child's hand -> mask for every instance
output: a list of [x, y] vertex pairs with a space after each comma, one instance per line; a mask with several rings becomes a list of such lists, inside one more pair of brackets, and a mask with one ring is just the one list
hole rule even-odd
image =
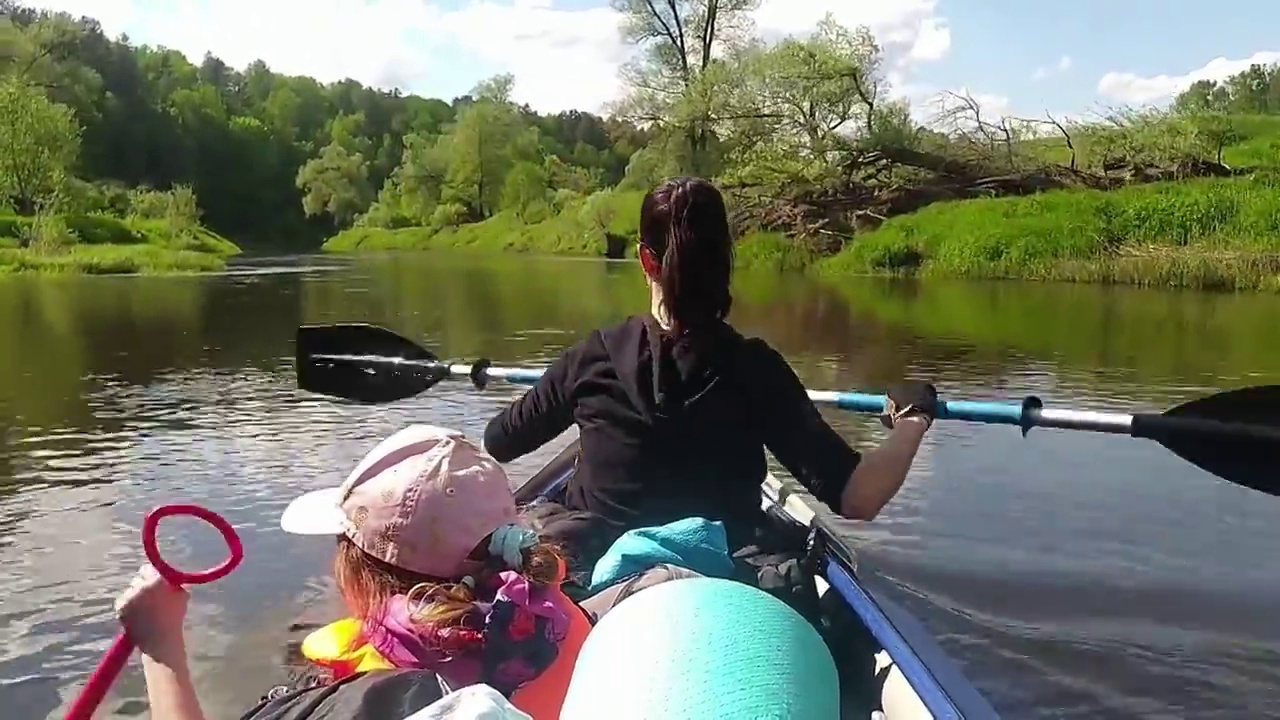
[[143, 654], [159, 660], [179, 659], [185, 656], [185, 646], [183, 630], [189, 595], [184, 589], [173, 586], [163, 579], [151, 565], [147, 564], [142, 567], [133, 579], [129, 587], [115, 601], [116, 612], [129, 637]]

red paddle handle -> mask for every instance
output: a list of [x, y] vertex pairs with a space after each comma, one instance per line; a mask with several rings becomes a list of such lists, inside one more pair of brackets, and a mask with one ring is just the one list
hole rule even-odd
[[[205, 584], [224, 577], [235, 569], [243, 559], [243, 545], [233, 527], [221, 516], [203, 507], [187, 504], [161, 506], [153, 510], [145, 517], [142, 530], [143, 548], [149, 562], [166, 581], [175, 586]], [[185, 515], [199, 518], [217, 529], [226, 543], [229, 551], [227, 559], [218, 565], [200, 572], [186, 572], [174, 567], [165, 561], [160, 553], [157, 537], [159, 521], [168, 516]], [[90, 676], [85, 685], [64, 716], [64, 720], [90, 720], [112, 685], [127, 663], [136, 646], [126, 633], [121, 632]]]
[[[208, 509], [192, 504], [163, 505], [153, 510], [145, 517], [142, 530], [143, 549], [149, 562], [166, 581], [175, 586], [207, 584], [222, 578], [234, 570], [243, 559], [243, 548], [241, 540], [234, 529], [224, 518]], [[228, 557], [220, 564], [202, 571], [186, 572], [172, 566], [163, 559], [159, 550], [157, 534], [159, 522], [165, 517], [184, 515], [195, 517], [214, 527], [222, 536], [228, 548]]]
[[90, 720], [114, 682], [129, 660], [135, 648], [135, 643], [122, 631], [116, 637], [111, 646], [91, 675], [81, 691], [66, 713], [65, 720]]

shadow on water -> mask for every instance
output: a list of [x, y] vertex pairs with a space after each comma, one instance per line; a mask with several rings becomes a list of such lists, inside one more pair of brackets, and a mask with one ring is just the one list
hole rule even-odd
[[[473, 434], [517, 389], [498, 386], [482, 393], [448, 382], [421, 398], [382, 408], [343, 405], [295, 392], [291, 365], [293, 332], [300, 322], [361, 320], [386, 324], [455, 359], [489, 357], [500, 362], [543, 363], [590, 330], [647, 307], [635, 263], [423, 255], [364, 259], [264, 258], [222, 275], [179, 278], [0, 278], [0, 510], [0, 702], [23, 718], [54, 717], [114, 634], [109, 603], [142, 558], [136, 540], [141, 514], [156, 504], [193, 498], [228, 517], [244, 536], [248, 560], [238, 573], [196, 594], [189, 625], [197, 675], [212, 717], [236, 716], [271, 682], [296, 609], [324, 593], [328, 544], [281, 536], [278, 512], [297, 492], [336, 483], [364, 450], [395, 426], [418, 420], [453, 425]], [[906, 488], [875, 523], [847, 525], [849, 536], [880, 583], [921, 616], [1008, 717], [1280, 717], [1272, 703], [1280, 641], [1272, 610], [1279, 593], [1280, 502], [1213, 480], [1149, 443], [1075, 433], [1036, 431], [1023, 440], [1015, 430], [942, 423], [933, 430]], [[933, 379], [950, 397], [995, 398], [1036, 394], [1061, 407], [1160, 408], [1214, 387], [1280, 381], [1279, 299], [1268, 296], [1216, 296], [1076, 286], [849, 280], [834, 288], [771, 273], [738, 278], [734, 324], [775, 343], [810, 387], [875, 388], [906, 375]], [[213, 533], [175, 523], [165, 551], [190, 566], [216, 562], [219, 548]], [[829, 414], [839, 430], [859, 446], [874, 443], [882, 433], [874, 418]], [[107, 709], [120, 717], [140, 714], [141, 678], [131, 673], [114, 693]], [[535, 470], [552, 448], [512, 465], [514, 478]]]

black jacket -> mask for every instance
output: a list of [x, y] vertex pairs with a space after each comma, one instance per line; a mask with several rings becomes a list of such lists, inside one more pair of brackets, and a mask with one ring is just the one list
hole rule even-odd
[[767, 473], [765, 448], [801, 483], [825, 504], [838, 509], [840, 495], [860, 457], [824, 420], [784, 358], [761, 339], [746, 339], [726, 323], [700, 335], [698, 341], [672, 339], [648, 315], [632, 317], [615, 327], [594, 332], [564, 352], [527, 393], [488, 423], [484, 439], [487, 450], [502, 463], [533, 451], [576, 424], [580, 431], [581, 457], [564, 502], [572, 509], [590, 511], [627, 527], [661, 524], [693, 515], [726, 522], [732, 545], [747, 543], [760, 515], [760, 484]]

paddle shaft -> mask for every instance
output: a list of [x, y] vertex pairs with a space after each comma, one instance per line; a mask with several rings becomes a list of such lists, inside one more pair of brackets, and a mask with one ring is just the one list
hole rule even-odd
[[100, 705], [117, 678], [124, 669], [136, 647], [135, 643], [122, 631], [116, 637], [109, 649], [93, 672], [80, 693], [66, 712], [63, 720], [90, 720]]
[[[1037, 396], [1027, 396], [1020, 402], [998, 402], [959, 400], [939, 401], [936, 419], [1020, 427], [1024, 432], [1037, 427], [1133, 436], [1148, 439], [1156, 439], [1178, 434], [1192, 434], [1213, 437], [1263, 440], [1280, 443], [1280, 429], [1204, 418], [1171, 417], [1156, 413], [1135, 414], [1080, 410], [1046, 408]], [[885, 411], [888, 398], [884, 395], [852, 392], [811, 390], [807, 394], [814, 403], [834, 406], [844, 411], [879, 415]], [[483, 370], [484, 380], [498, 380], [521, 385], [533, 385], [542, 375], [545, 369], [489, 367]], [[475, 366], [447, 365], [450, 377], [473, 377]]]
[[[1079, 410], [1045, 408], [1038, 397], [1029, 396], [1021, 402], [993, 402], [958, 400], [939, 401], [936, 419], [1016, 426], [1026, 431], [1035, 427], [1075, 430], [1150, 438], [1173, 431], [1233, 437], [1254, 436], [1269, 440], [1280, 440], [1280, 431], [1267, 427], [1247, 426], [1207, 419], [1166, 417], [1158, 414], [1132, 414]], [[469, 379], [481, 388], [491, 380], [521, 385], [532, 385], [542, 377], [546, 369], [457, 364], [346, 354], [316, 354], [313, 359], [398, 364], [447, 370], [449, 378]], [[807, 394], [815, 403], [834, 406], [839, 409], [858, 413], [881, 414], [886, 406], [887, 396], [864, 393], [810, 390]]]
[[[1273, 472], [1280, 448], [1280, 384], [1229, 389], [1180, 404], [1159, 413], [1123, 413], [1045, 408], [1041, 400], [1033, 395], [1014, 402], [939, 401], [935, 415], [939, 419], [1017, 426], [1025, 436], [1032, 427], [1085, 431], [1153, 440], [1184, 460], [1226, 481], [1280, 497], [1280, 476]], [[480, 390], [494, 380], [531, 386], [544, 376], [544, 368], [495, 367], [485, 358], [468, 365], [443, 363], [431, 351], [385, 328], [365, 323], [342, 323], [333, 325], [300, 325], [295, 343], [299, 388], [360, 403], [382, 404], [414, 397], [448, 378], [468, 378]], [[888, 403], [886, 396], [852, 392], [808, 391], [812, 401], [852, 412], [882, 414]]]

